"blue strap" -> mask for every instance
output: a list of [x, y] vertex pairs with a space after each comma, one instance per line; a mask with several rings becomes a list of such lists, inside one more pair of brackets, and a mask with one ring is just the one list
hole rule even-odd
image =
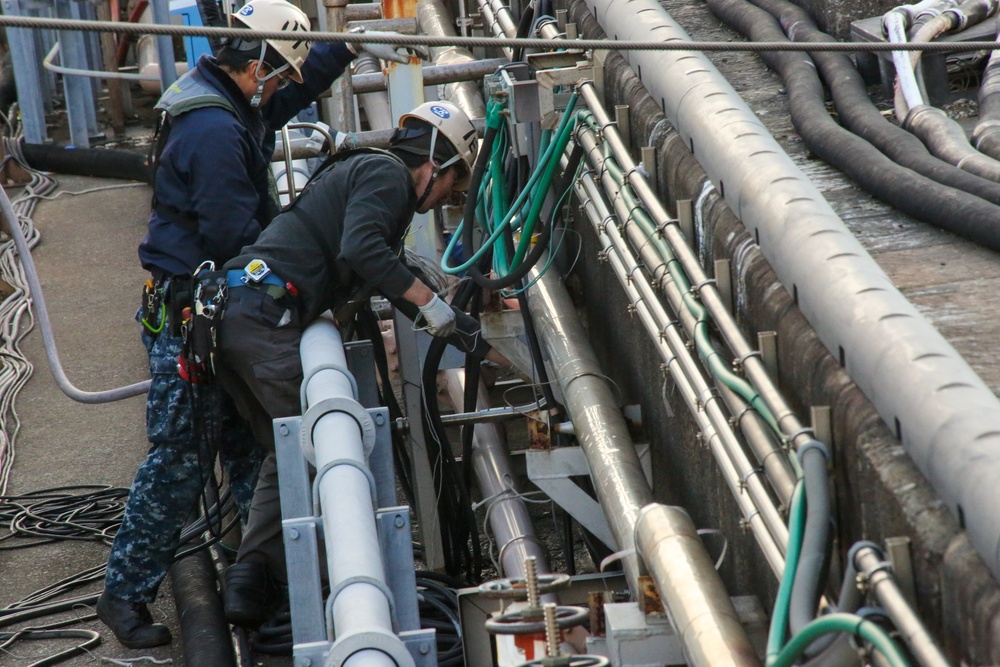
[[242, 285], [273, 285], [285, 287], [285, 283], [272, 272], [268, 273], [260, 282], [253, 282], [246, 278], [246, 274], [244, 270], [240, 269], [228, 270], [226, 276], [229, 287], [238, 287]]

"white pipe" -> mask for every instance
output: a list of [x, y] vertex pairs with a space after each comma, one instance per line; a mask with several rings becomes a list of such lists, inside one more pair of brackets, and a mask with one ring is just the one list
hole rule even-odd
[[60, 54], [61, 48], [61, 42], [56, 41], [43, 60], [43, 67], [48, 70], [58, 74], [91, 78], [128, 80], [137, 81], [150, 81], [154, 80], [159, 81], [158, 76], [154, 77], [136, 73], [124, 72], [110, 72], [98, 70], [87, 70], [74, 68], [64, 67], [60, 65], [54, 65], [53, 60]]
[[[924, 105], [924, 100], [915, 76], [909, 53], [905, 51], [892, 51], [892, 57], [896, 72], [897, 82], [904, 99], [907, 109], [897, 109], [897, 117], [903, 116], [899, 120], [905, 120], [905, 116], [909, 109]], [[885, 21], [889, 41], [894, 44], [907, 44], [907, 38], [905, 24], [905, 18], [901, 13], [893, 11], [887, 14]]]
[[[352, 415], [331, 406], [315, 423], [311, 435], [319, 478], [318, 483], [332, 601], [333, 645], [327, 657], [327, 665], [364, 665], [374, 667], [400, 667], [397, 654], [408, 656], [405, 648], [393, 632], [390, 604], [386, 593], [385, 574], [374, 514], [373, 490], [370, 485], [361, 428]], [[329, 399], [362, 407], [356, 402], [339, 331], [331, 321], [320, 319], [303, 332], [300, 348], [304, 377], [308, 378], [303, 390], [305, 419], [310, 419], [309, 408]], [[334, 461], [347, 461], [353, 464], [342, 464], [323, 470]], [[388, 646], [396, 660], [385, 651]]]
[[[521, 497], [506, 449], [505, 437], [497, 424], [482, 423], [475, 426], [472, 453], [472, 464], [483, 496], [489, 500], [489, 519], [500, 553], [501, 576], [516, 579], [524, 579], [526, 571], [524, 565], [526, 558], [534, 556], [536, 563], [536, 573], [548, 574], [548, 554], [537, 537], [525, 503]], [[463, 404], [465, 379], [463, 370], [452, 369], [445, 371], [449, 395], [453, 404], [458, 407]], [[489, 407], [488, 396], [481, 386], [478, 391], [477, 410]]]
[[[158, 47], [155, 35], [143, 35], [136, 41], [137, 59], [141, 88], [146, 92], [152, 94], [161, 93], [160, 69]], [[155, 24], [152, 13], [152, 3], [150, 3], [140, 16], [139, 23], [144, 24]], [[187, 72], [188, 68], [186, 61], [177, 61], [175, 65], [177, 78]]]

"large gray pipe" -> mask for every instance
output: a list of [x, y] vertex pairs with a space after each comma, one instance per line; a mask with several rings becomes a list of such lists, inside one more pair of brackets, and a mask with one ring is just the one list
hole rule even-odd
[[[1000, 402], [961, 357], [897, 290], [890, 280], [705, 55], [694, 51], [632, 51], [622, 53], [690, 148], [728, 204], [759, 241], [760, 249], [826, 346], [872, 402], [953, 513], [964, 523], [972, 542], [995, 576], [1000, 577], [1000, 494]], [[689, 36], [655, 0], [584, 0], [608, 35], [623, 40], [691, 41]]]
[[[490, 524], [497, 543], [502, 571], [501, 576], [514, 579], [524, 579], [526, 575], [525, 562], [528, 557], [535, 558], [537, 574], [548, 574], [548, 554], [537, 537], [524, 500], [520, 497], [515, 478], [506, 449], [506, 441], [498, 424], [480, 423], [475, 426], [472, 453], [472, 463], [483, 498], [493, 498], [489, 512]], [[449, 396], [455, 406], [464, 405], [464, 371], [453, 369], [445, 371]], [[480, 385], [477, 401], [477, 411], [489, 407], [488, 396]]]
[[[537, 269], [532, 271], [528, 303], [538, 334], [559, 384], [578, 439], [590, 466], [596, 494], [620, 550], [626, 551], [634, 548], [634, 527], [641, 509], [654, 501], [623, 416], [617, 407], [615, 396], [601, 369], [570, 297], [557, 272], [550, 269], [536, 283]], [[638, 590], [638, 563], [634, 554], [624, 557], [625, 572], [632, 590]]]
[[[699, 666], [758, 665], [757, 658], [719, 577], [684, 511], [652, 503], [652, 493], [644, 476], [634, 446], [608, 380], [603, 375], [574, 306], [557, 271], [550, 269], [539, 278], [537, 269], [532, 271], [528, 303], [540, 340], [553, 367], [579, 442], [588, 462], [599, 501], [620, 550], [638, 549], [660, 590], [691, 663]], [[635, 552], [622, 559], [631, 590], [638, 590], [639, 564]]]
[[[457, 36], [454, 27], [454, 18], [449, 10], [441, 0], [420, 0], [417, 5], [417, 18], [421, 33], [430, 36]], [[447, 84], [445, 88], [445, 97], [464, 111], [472, 118], [483, 118], [486, 114], [486, 109], [476, 81], [466, 81]], [[432, 61], [436, 65], [456, 65], [475, 61], [474, 56], [465, 48], [451, 46], [431, 48]]]

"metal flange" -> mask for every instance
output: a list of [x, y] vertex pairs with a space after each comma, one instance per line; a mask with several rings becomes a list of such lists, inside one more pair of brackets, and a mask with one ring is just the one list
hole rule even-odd
[[377, 650], [385, 654], [395, 663], [396, 667], [416, 667], [413, 658], [404, 644], [397, 636], [388, 633], [375, 631], [369, 631], [350, 634], [337, 639], [327, 656], [325, 664], [329, 667], [340, 667], [356, 653], [366, 650]]

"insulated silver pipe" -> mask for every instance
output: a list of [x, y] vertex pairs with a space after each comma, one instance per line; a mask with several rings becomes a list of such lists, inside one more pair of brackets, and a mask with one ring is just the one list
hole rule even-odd
[[[551, 268], [542, 275], [534, 268], [529, 279], [534, 283], [528, 292], [529, 307], [541, 342], [548, 353], [579, 442], [588, 462], [598, 499], [620, 549], [624, 551], [637, 549], [651, 572], [675, 623], [679, 620], [685, 625], [676, 627], [692, 664], [712, 667], [759, 664], [742, 625], [727, 620], [737, 616], [701, 541], [671, 539], [673, 531], [680, 534], [680, 510], [669, 508], [655, 512], [639, 538], [640, 516], [652, 502], [652, 495], [643, 473], [623, 416], [617, 408], [612, 390], [599, 365], [560, 276]], [[622, 559], [631, 590], [638, 590], [638, 561], [633, 553]], [[676, 559], [678, 570], [684, 569], [697, 577], [688, 581], [681, 589], [669, 590], [679, 584], [669, 576]], [[702, 645], [706, 639], [723, 645], [714, 648]], [[669, 524], [664, 527], [661, 517]]]
[[[472, 454], [472, 463], [481, 492], [485, 499], [490, 499], [488, 514], [491, 527], [498, 546], [502, 577], [522, 579], [526, 576], [525, 563], [527, 557], [534, 557], [536, 564], [536, 571], [541, 574], [548, 573], [548, 553], [536, 535], [525, 503], [521, 498], [507, 453], [505, 436], [498, 425], [480, 423], [475, 426]], [[460, 406], [464, 403], [465, 374], [463, 370], [452, 369], [445, 371], [448, 393], [453, 405]], [[477, 409], [489, 409], [489, 400], [484, 388], [479, 386]]]
[[[421, 0], [417, 5], [417, 17], [421, 33], [430, 36], [456, 36], [454, 17], [442, 0]], [[486, 106], [479, 91], [478, 80], [449, 83], [445, 88], [445, 97], [464, 111], [473, 119], [484, 118], [486, 114]], [[443, 66], [470, 66], [477, 61], [470, 51], [461, 47], [452, 46], [431, 48], [431, 54], [434, 65]]]
[[[355, 410], [364, 410], [356, 400], [339, 331], [330, 320], [320, 319], [303, 332], [300, 349], [304, 378], [304, 420], [313, 423], [310, 442], [314, 445], [318, 492], [326, 547], [328, 577], [332, 592], [327, 607], [334, 642], [325, 664], [380, 667], [412, 667], [414, 663], [405, 647], [393, 631], [389, 595], [375, 520], [374, 491], [371, 486], [361, 428], [346, 406], [356, 406]], [[409, 661], [400, 663], [401, 655]], [[310, 409], [321, 411], [316, 416]]]
[[[469, 81], [478, 82], [486, 76], [495, 72], [500, 67], [509, 63], [506, 59], [497, 58], [493, 59], [466, 61], [456, 61], [451, 64], [426, 66], [422, 68], [423, 82], [424, 86], [428, 86]], [[383, 91], [387, 89], [387, 78], [379, 71], [378, 73], [360, 74], [356, 72], [352, 77], [352, 86], [355, 94]]]
[[642, 508], [635, 528], [636, 542], [670, 612], [671, 619], [683, 643], [687, 662], [692, 665], [718, 666], [729, 665], [761, 665], [754, 648], [747, 636], [725, 588], [711, 562], [707, 557], [694, 525], [684, 509], [655, 504]]
[[948, 667], [949, 663], [932, 637], [903, 596], [891, 571], [885, 569], [882, 555], [873, 547], [863, 547], [857, 551], [854, 558], [859, 577], [866, 581], [875, 597], [884, 609], [922, 667]]
[[[1000, 481], [1000, 401], [957, 353], [896, 288], [819, 193], [704, 54], [692, 51], [622, 53], [693, 153], [731, 209], [742, 220], [788, 291], [796, 295], [798, 306], [819, 337], [870, 400], [955, 516], [962, 515], [970, 540], [994, 575], [1000, 577], [1000, 515], [996, 511]], [[622, 40], [690, 41], [690, 37], [656, 0], [585, 0], [606, 33]], [[748, 364], [747, 374], [771, 407], [770, 400]], [[786, 415], [777, 414], [787, 435], [795, 434]]]
[[[647, 483], [626, 424], [609, 383], [601, 370], [586, 333], [577, 316], [575, 307], [557, 271], [551, 269], [539, 276], [538, 269], [533, 269], [529, 281], [535, 283], [528, 291], [528, 304], [540, 341], [548, 354], [579, 442], [589, 463], [597, 497], [620, 550], [627, 551], [634, 548], [634, 526], [641, 508], [653, 502], [652, 493]], [[631, 590], [638, 590], [638, 564], [634, 554], [624, 557], [625, 571]]]
[[[394, 127], [388, 96], [384, 88], [380, 91], [363, 93], [355, 88], [354, 92], [358, 97], [360, 106], [364, 109], [369, 127], [374, 130], [390, 129]], [[378, 58], [366, 52], [362, 52], [355, 60], [353, 64], [355, 74], [352, 78], [352, 82], [360, 76], [371, 75], [376, 75], [384, 80], [381, 63]]]

